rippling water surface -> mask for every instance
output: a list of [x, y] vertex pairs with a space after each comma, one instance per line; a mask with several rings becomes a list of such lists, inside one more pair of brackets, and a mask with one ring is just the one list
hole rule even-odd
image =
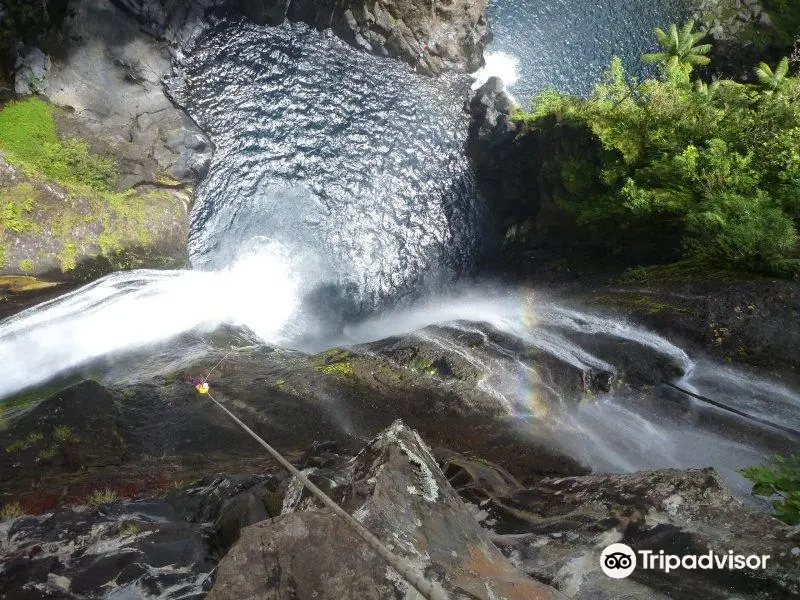
[[242, 22], [221, 22], [204, 33], [183, 62], [185, 84], [180, 93], [192, 115], [212, 137], [216, 150], [210, 173], [199, 189], [192, 225], [191, 248], [194, 266], [213, 268], [231, 263], [241, 249], [270, 238], [292, 254], [294, 265], [311, 293], [346, 295], [351, 310], [361, 312], [423, 287], [425, 283], [455, 276], [470, 268], [478, 239], [478, 204], [468, 163], [463, 151], [467, 121], [461, 106], [468, 80], [432, 79], [418, 75], [397, 61], [373, 57], [352, 48], [333, 37], [297, 24], [270, 28]]
[[502, 54], [517, 62], [516, 82], [510, 85], [510, 90], [521, 104], [525, 105], [536, 92], [548, 87], [580, 95], [588, 93], [615, 55], [620, 56], [631, 73], [642, 75], [640, 55], [658, 47], [652, 30], [656, 27], [665, 28], [670, 22], [683, 22], [689, 14], [686, 0], [521, 0], [490, 0], [487, 13], [495, 37], [487, 51]]

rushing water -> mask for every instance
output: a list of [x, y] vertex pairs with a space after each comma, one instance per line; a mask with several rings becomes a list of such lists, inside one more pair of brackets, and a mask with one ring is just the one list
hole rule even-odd
[[[800, 429], [800, 397], [792, 391], [712, 363], [696, 362], [664, 338], [631, 325], [546, 302], [531, 304], [526, 294], [445, 296], [412, 309], [391, 309], [398, 299], [415, 298], [471, 271], [480, 250], [481, 207], [463, 150], [467, 123], [461, 106], [468, 81], [457, 78], [428, 79], [397, 62], [368, 56], [330, 36], [301, 26], [260, 27], [244, 22], [213, 22], [180, 57], [181, 76], [171, 88], [212, 138], [216, 151], [208, 177], [200, 184], [192, 217], [191, 252], [195, 270], [116, 273], [70, 294], [0, 323], [0, 399], [102, 360], [113, 366], [107, 377], [135, 378], [123, 353], [146, 348], [191, 329], [212, 329], [225, 322], [245, 325], [268, 342], [315, 352], [335, 344], [355, 344], [454, 320], [487, 322], [510, 336], [578, 368], [617, 369], [613, 359], [587, 340], [611, 340], [673, 365], [683, 374], [635, 397], [608, 394], [550, 419], [550, 440], [596, 469], [621, 471], [660, 466], [719, 466], [735, 480], [734, 469], [762, 458], [767, 450], [757, 435], [740, 437], [700, 426], [698, 397], [708, 396], [751, 418]], [[671, 21], [682, 11], [679, 0], [610, 2], [496, 0], [489, 11], [495, 34], [486, 70], [502, 74], [519, 98], [547, 85], [583, 94], [614, 53], [621, 53], [630, 66], [651, 44], [651, 27]], [[545, 429], [536, 411], [542, 391], [531, 379], [531, 367], [513, 358], [479, 366], [492, 375], [480, 384], [506, 407], [521, 429], [535, 423], [540, 435]], [[176, 354], [148, 362], [144, 378], [163, 368], [172, 372], [199, 356]], [[678, 395], [684, 410], [664, 410]], [[430, 342], [445, 346], [451, 342], [424, 332]], [[474, 362], [469, 348], [449, 348]], [[711, 409], [721, 419], [725, 406]]]
[[512, 94], [524, 107], [534, 94], [545, 88], [552, 88], [579, 95], [587, 94], [609, 64], [613, 56], [620, 56], [629, 72], [640, 77], [644, 73], [640, 59], [640, 55], [657, 47], [657, 41], [653, 33], [655, 27], [665, 28], [670, 22], [683, 22], [689, 14], [686, 0], [550, 0], [543, 2], [532, 0], [491, 0], [486, 11], [495, 36], [488, 49], [487, 64], [492, 60], [491, 71], [503, 78]]

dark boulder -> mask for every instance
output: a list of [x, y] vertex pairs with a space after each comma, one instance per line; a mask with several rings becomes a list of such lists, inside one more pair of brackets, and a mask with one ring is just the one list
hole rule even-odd
[[[458, 483], [459, 492], [475, 506], [482, 523], [493, 531], [493, 538], [503, 552], [532, 577], [547, 582], [575, 599], [678, 599], [711, 598], [772, 599], [797, 597], [800, 548], [800, 532], [769, 517], [748, 511], [733, 497], [713, 469], [645, 471], [626, 475], [599, 475], [544, 479], [528, 489], [516, 484], [503, 470], [486, 463], [478, 463], [450, 454], [443, 457], [445, 472]], [[669, 573], [637, 568], [628, 579], [609, 579], [600, 569], [600, 552], [611, 543], [625, 543], [635, 551], [646, 550], [682, 556], [707, 554], [711, 550], [717, 554], [770, 555], [766, 569], [732, 571], [728, 569], [696, 570], [678, 569]]]

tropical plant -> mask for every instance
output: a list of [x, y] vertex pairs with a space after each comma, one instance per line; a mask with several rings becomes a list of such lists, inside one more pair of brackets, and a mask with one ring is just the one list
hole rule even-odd
[[647, 63], [663, 63], [669, 69], [682, 71], [688, 73], [696, 66], [706, 65], [710, 63], [709, 53], [713, 47], [709, 44], [696, 44], [705, 37], [706, 33], [693, 31], [695, 24], [694, 20], [689, 20], [684, 25], [680, 31], [675, 24], [671, 24], [668, 33], [659, 28], [655, 28], [656, 35], [663, 49], [661, 52], [643, 54], [642, 60]]
[[718, 80], [708, 83], [700, 79], [695, 81], [694, 87], [694, 91], [712, 101], [715, 98], [720, 87], [720, 81]]
[[779, 519], [791, 525], [800, 524], [800, 455], [791, 454], [787, 457], [776, 456], [773, 465], [758, 465], [742, 469], [741, 473], [754, 484], [753, 489], [753, 494], [773, 499], [773, 507], [774, 515]]
[[774, 70], [767, 64], [762, 61], [754, 70], [757, 78], [761, 93], [766, 96], [772, 96], [787, 95], [794, 82], [792, 78], [788, 77], [789, 65], [789, 59], [785, 57], [779, 61]]
[[[511, 116], [542, 141], [539, 147], [545, 149], [536, 160], [555, 204], [574, 217], [584, 233], [611, 252], [634, 254], [648, 261], [698, 260], [731, 268], [761, 271], [791, 277], [798, 265], [798, 223], [800, 212], [800, 98], [794, 93], [759, 94], [753, 86], [726, 80], [689, 84], [688, 71], [679, 65], [706, 64], [708, 47], [695, 44], [702, 34], [692, 33], [690, 23], [680, 31], [673, 25], [660, 37], [669, 50], [649, 57], [677, 65], [663, 68], [660, 77], [632, 83], [618, 58], [613, 60], [609, 69], [586, 100], [548, 91], [535, 98], [530, 112]], [[795, 82], [780, 64], [774, 72], [763, 72], [779, 91]]]

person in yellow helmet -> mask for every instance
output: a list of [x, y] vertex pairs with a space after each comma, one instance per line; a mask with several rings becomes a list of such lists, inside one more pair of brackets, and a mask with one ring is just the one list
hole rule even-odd
[[208, 382], [203, 379], [199, 378], [190, 378], [190, 382], [195, 388], [198, 393], [205, 395], [209, 393], [210, 386], [209, 386]]

